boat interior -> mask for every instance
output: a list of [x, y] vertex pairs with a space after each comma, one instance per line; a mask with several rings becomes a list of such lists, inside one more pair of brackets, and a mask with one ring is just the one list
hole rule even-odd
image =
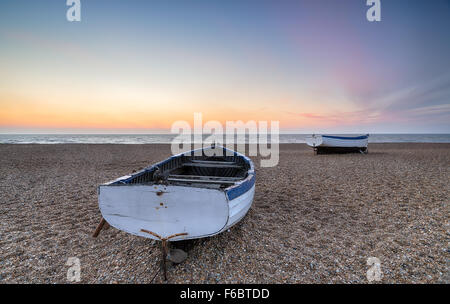
[[185, 154], [170, 158], [167, 160], [152, 166], [134, 175], [125, 181], [125, 184], [162, 184], [171, 185], [190, 186], [206, 188], [216, 188], [214, 189], [226, 188], [247, 177], [250, 164], [242, 157], [238, 155], [208, 156], [203, 154], [201, 155], [189, 155]]

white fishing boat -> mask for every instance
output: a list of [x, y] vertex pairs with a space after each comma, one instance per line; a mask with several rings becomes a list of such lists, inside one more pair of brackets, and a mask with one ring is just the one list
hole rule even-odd
[[175, 241], [207, 237], [215, 235], [226, 230], [238, 222], [245, 216], [252, 204], [255, 190], [255, 173], [252, 161], [244, 155], [226, 148], [217, 146], [191, 151], [174, 156], [131, 175], [124, 176], [113, 181], [99, 186], [99, 207], [103, 217], [111, 226], [134, 235], [160, 240], [168, 240]]
[[368, 142], [369, 134], [359, 136], [344, 136], [322, 135], [313, 135], [306, 138], [306, 142], [309, 146], [313, 147], [316, 152], [320, 154], [321, 153], [333, 152], [337, 153], [354, 152], [368, 153]]

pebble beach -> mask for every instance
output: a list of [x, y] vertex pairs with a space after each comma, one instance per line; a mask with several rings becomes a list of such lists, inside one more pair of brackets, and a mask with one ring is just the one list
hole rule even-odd
[[[374, 257], [380, 260], [381, 283], [449, 283], [449, 252], [450, 144], [391, 143], [369, 145], [369, 154], [316, 155], [305, 144], [281, 144], [279, 165], [271, 168], [260, 168], [260, 157], [252, 157], [256, 168], [256, 192], [252, 207], [245, 218], [227, 232], [208, 238], [172, 243], [176, 247], [185, 250], [189, 257], [182, 263], [168, 267], [168, 283], [367, 283], [368, 258]], [[97, 200], [97, 185], [146, 167], [171, 155], [170, 146], [163, 144], [125, 145], [98, 144], [0, 144], [0, 283], [67, 283], [68, 259], [73, 256], [80, 260], [82, 283], [164, 283], [159, 269], [160, 251], [158, 242], [128, 234], [112, 227], [101, 231], [96, 239], [92, 235], [101, 218]]]

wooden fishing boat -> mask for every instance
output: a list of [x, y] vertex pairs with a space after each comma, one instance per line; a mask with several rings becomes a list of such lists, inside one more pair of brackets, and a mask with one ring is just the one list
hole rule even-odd
[[321, 135], [313, 135], [306, 138], [306, 142], [309, 146], [313, 147], [315, 152], [319, 154], [324, 153], [342, 153], [355, 152], [368, 153], [368, 140], [369, 134], [360, 136], [343, 136]]
[[158, 240], [168, 240], [175, 241], [207, 237], [223, 232], [238, 222], [245, 216], [252, 204], [255, 190], [255, 173], [252, 161], [244, 155], [226, 148], [217, 146], [205, 148], [191, 151], [174, 156], [131, 175], [124, 176], [105, 184], [99, 186], [99, 207], [103, 217], [111, 226], [132, 234]]

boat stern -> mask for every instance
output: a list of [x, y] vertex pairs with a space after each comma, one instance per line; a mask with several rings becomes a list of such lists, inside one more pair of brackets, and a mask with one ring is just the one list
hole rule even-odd
[[320, 135], [313, 135], [311, 136], [307, 136], [305, 140], [307, 145], [313, 147], [317, 147], [321, 145], [323, 141], [322, 136]]
[[103, 217], [111, 226], [132, 234], [158, 240], [155, 236], [142, 231], [142, 229], [152, 232], [164, 238], [175, 234], [188, 233], [174, 238], [170, 241], [207, 237], [218, 233], [228, 224], [229, 208], [226, 195], [223, 190], [169, 185], [127, 185], [107, 184], [99, 186], [99, 206]]

